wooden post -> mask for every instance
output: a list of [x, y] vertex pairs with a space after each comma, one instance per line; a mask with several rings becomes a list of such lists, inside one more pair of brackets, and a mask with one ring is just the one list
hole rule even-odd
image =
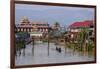
[[26, 47], [25, 42], [24, 40], [24, 45], [23, 52], [23, 56], [25, 56], [25, 49]]
[[66, 38], [64, 38], [65, 48], [65, 56], [66, 54]]
[[50, 47], [49, 40], [49, 34], [50, 30], [48, 28], [48, 50], [47, 48], [48, 52], [48, 57], [49, 55], [49, 45]]
[[32, 50], [32, 54], [34, 57], [34, 38], [33, 40], [33, 45]]
[[48, 39], [48, 57], [49, 55], [49, 37]]

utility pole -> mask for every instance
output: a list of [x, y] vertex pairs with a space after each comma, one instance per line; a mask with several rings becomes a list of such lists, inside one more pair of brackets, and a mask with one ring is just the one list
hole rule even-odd
[[50, 32], [48, 28], [48, 50], [47, 48], [48, 52], [48, 57], [49, 55], [49, 45], [50, 47], [49, 38], [49, 32]]
[[66, 38], [64, 37], [65, 49], [65, 56], [66, 54]]
[[32, 50], [32, 54], [34, 57], [34, 39], [32, 41], [33, 43]]
[[48, 39], [48, 57], [49, 55], [49, 37]]

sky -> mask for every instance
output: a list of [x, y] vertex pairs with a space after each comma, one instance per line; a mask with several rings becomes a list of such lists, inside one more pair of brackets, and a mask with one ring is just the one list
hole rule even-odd
[[72, 7], [66, 7], [56, 6], [42, 5], [35, 5], [21, 4], [16, 4], [15, 7], [15, 23], [20, 23], [20, 19], [23, 17], [27, 17], [30, 21], [31, 22], [47, 22], [51, 25], [55, 23], [55, 22], [59, 22], [59, 23], [62, 27], [64, 26], [68, 26], [73, 23], [76, 22], [88, 20], [93, 20], [94, 18], [94, 8], [86, 8]]

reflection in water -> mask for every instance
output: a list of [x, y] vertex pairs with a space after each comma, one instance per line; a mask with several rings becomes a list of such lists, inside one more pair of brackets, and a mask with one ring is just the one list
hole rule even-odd
[[[75, 51], [71, 49], [67, 48], [66, 47], [66, 50], [64, 46], [60, 46], [59, 45], [57, 46], [53, 43], [50, 43], [49, 57], [48, 54], [48, 49], [47, 51], [48, 47], [48, 44], [46, 43], [35, 43], [34, 48], [33, 50], [33, 44], [32, 43], [27, 45], [26, 44], [25, 52], [25, 56], [21, 55], [16, 57], [16, 65], [25, 65], [36, 64], [40, 64], [55, 63], [60, 63], [69, 62], [73, 62], [88, 61], [93, 61], [94, 59], [95, 58], [91, 55], [91, 51], [90, 53], [84, 52]], [[59, 52], [57, 49], [57, 47], [59, 48], [60, 47], [61, 51]], [[33, 55], [33, 51], [34, 49], [34, 53]]]

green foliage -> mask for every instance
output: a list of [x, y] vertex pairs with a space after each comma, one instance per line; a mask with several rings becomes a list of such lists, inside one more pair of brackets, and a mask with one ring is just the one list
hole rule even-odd
[[16, 34], [20, 35], [22, 37], [26, 34], [28, 33], [26, 32], [17, 32]]
[[54, 25], [55, 27], [59, 27], [60, 26], [59, 22], [55, 22]]
[[17, 41], [19, 42], [15, 42], [16, 50], [18, 50], [24, 48], [24, 41]]
[[49, 41], [47, 40], [49, 39], [43, 39], [42, 42], [44, 42], [44, 43]]
[[65, 48], [68, 48], [73, 49], [75, 45], [76, 44], [70, 43], [66, 43], [65, 46]]
[[89, 42], [87, 46], [88, 46], [88, 51], [92, 51], [95, 46], [94, 47], [94, 42], [90, 41], [92, 42]]

